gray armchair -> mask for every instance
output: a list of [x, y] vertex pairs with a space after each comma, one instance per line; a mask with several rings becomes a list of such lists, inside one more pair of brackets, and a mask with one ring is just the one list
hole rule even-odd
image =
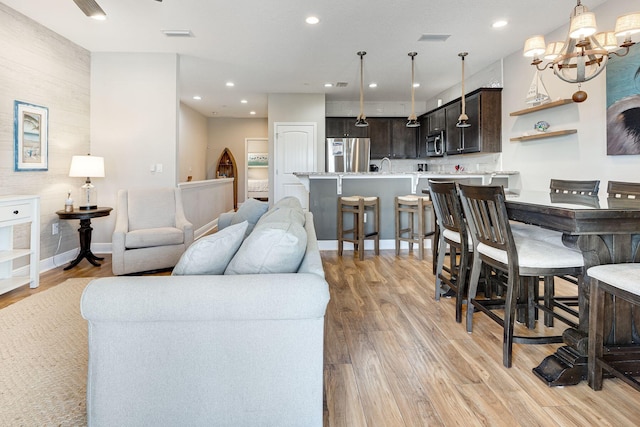
[[176, 188], [159, 188], [155, 189], [119, 190], [118, 194], [116, 214], [116, 223], [112, 238], [112, 267], [114, 275], [119, 275], [174, 267], [187, 247], [193, 242], [194, 236], [193, 226], [186, 218], [183, 211], [180, 189]]

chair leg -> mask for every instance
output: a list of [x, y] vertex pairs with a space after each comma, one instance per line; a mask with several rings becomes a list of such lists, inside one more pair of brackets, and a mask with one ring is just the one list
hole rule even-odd
[[424, 247], [425, 225], [425, 215], [424, 206], [421, 200], [419, 204], [418, 219], [418, 226], [417, 224], [418, 232], [417, 234], [419, 247], [418, 248], [418, 259], [423, 261], [424, 255]]
[[375, 230], [376, 234], [374, 240], [374, 251], [375, 255], [379, 255], [380, 245], [380, 215], [379, 198], [374, 206], [375, 218]]
[[435, 293], [435, 299], [440, 301], [442, 281], [439, 275], [443, 272], [445, 254], [446, 250], [446, 243], [443, 236], [440, 234], [438, 243], [439, 247], [437, 259], [437, 264], [435, 276], [436, 276]]
[[400, 253], [400, 239], [401, 213], [399, 210], [399, 203], [396, 196], [395, 205], [395, 246], [396, 255], [397, 257]]
[[512, 352], [513, 342], [514, 324], [516, 315], [517, 289], [516, 287], [519, 286], [520, 278], [513, 271], [509, 271], [508, 286], [505, 301], [503, 332], [503, 365], [509, 369], [512, 365]]
[[468, 264], [468, 254], [461, 250], [460, 258], [457, 283], [456, 295], [456, 322], [461, 324], [462, 318], [462, 302], [464, 298], [464, 293], [465, 293]]
[[343, 217], [342, 206], [340, 200], [338, 202], [338, 256], [342, 256], [343, 252]]
[[467, 332], [471, 333], [473, 327], [472, 322], [473, 318], [474, 308], [472, 301], [476, 296], [480, 272], [482, 266], [482, 262], [477, 254], [474, 253], [473, 262], [469, 284], [469, 289], [467, 299]]
[[[554, 277], [552, 276], [546, 276], [544, 279], [544, 306], [549, 309], [553, 310], [553, 299], [555, 294]], [[544, 318], [544, 325], [550, 327], [554, 326], [554, 317], [549, 313], [545, 311]]]
[[358, 237], [357, 235], [358, 245], [358, 255], [360, 260], [364, 260], [364, 238], [365, 234], [364, 223], [364, 199], [360, 198], [357, 219], [358, 223], [357, 228]]
[[591, 296], [589, 328], [588, 357], [588, 383], [593, 390], [601, 390], [603, 383], [603, 370], [602, 366], [598, 361], [603, 355], [604, 331], [604, 320], [605, 292], [598, 286], [597, 281], [592, 279], [590, 290]]

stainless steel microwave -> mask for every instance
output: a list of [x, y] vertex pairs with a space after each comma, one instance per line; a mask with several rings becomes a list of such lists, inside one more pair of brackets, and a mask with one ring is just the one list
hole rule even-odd
[[426, 153], [428, 157], [436, 157], [443, 156], [445, 151], [445, 130], [440, 130], [428, 134], [426, 138]]

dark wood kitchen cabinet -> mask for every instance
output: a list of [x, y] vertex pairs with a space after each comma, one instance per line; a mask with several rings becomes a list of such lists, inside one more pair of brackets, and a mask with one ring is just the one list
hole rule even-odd
[[427, 132], [430, 133], [436, 132], [445, 129], [446, 125], [445, 114], [445, 109], [438, 109], [427, 115], [428, 123], [428, 127]]
[[368, 137], [369, 135], [368, 127], [355, 127], [356, 117], [327, 117], [325, 121], [325, 133], [327, 138], [356, 137]]
[[409, 159], [417, 157], [417, 148], [419, 132], [419, 128], [406, 128], [407, 118], [376, 118], [369, 119], [369, 136], [371, 139], [371, 152], [370, 157], [373, 159], [379, 159], [386, 157], [397, 159]]
[[373, 119], [368, 119], [369, 125], [369, 134], [371, 146], [370, 153], [370, 159], [380, 159], [386, 157], [392, 158], [391, 132], [391, 128], [389, 119], [377, 118]]
[[445, 126], [446, 154], [450, 155], [481, 152], [486, 153], [501, 152], [501, 88], [481, 88], [468, 93], [465, 98], [469, 127], [460, 129], [456, 126], [461, 110], [461, 98], [454, 100], [422, 116], [428, 118], [429, 128], [435, 130], [435, 126], [439, 126], [444, 119]]

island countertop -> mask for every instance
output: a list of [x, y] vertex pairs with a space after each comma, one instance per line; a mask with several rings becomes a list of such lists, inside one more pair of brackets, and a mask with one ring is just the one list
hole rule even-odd
[[494, 178], [510, 178], [519, 175], [519, 171], [476, 171], [446, 172], [427, 171], [423, 172], [294, 172], [294, 174], [304, 185], [307, 190], [309, 190], [309, 181], [319, 179], [336, 179], [337, 194], [342, 195], [342, 181], [346, 179], [350, 180], [355, 179], [411, 179], [411, 193], [416, 194], [420, 180], [437, 179], [466, 180], [480, 180], [482, 185], [490, 185]]

